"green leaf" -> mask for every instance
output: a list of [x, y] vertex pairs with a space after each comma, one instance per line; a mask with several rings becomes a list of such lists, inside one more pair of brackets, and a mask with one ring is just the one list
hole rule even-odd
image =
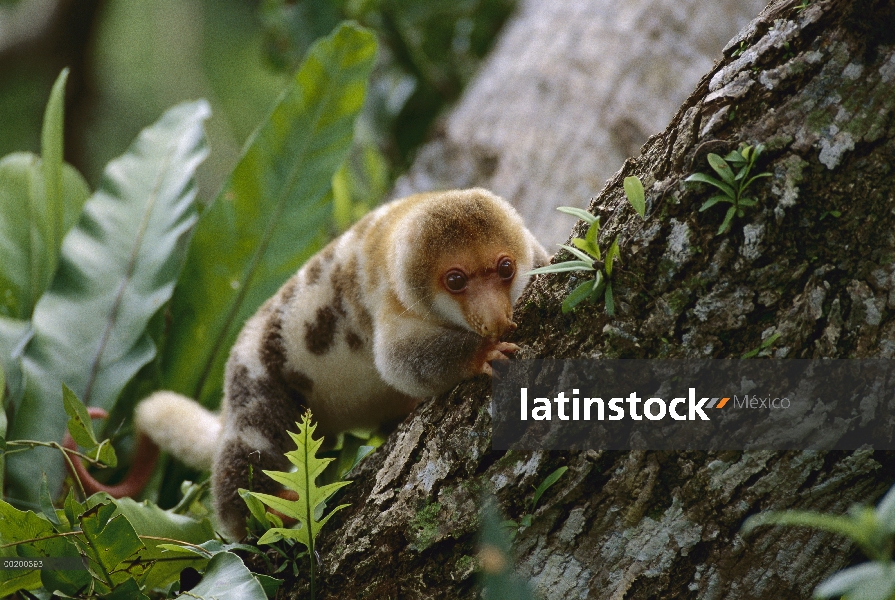
[[103, 596], [103, 600], [149, 600], [148, 596], [143, 594], [139, 584], [133, 579], [128, 579], [115, 588], [112, 593]]
[[599, 219], [590, 225], [585, 236], [585, 240], [588, 245], [589, 251], [598, 261], [601, 257], [601, 255], [598, 243], [598, 238], [600, 226]]
[[726, 195], [732, 199], [736, 198], [736, 192], [731, 186], [715, 178], [703, 173], [693, 173], [684, 180], [690, 182], [700, 182], [709, 184], [721, 190]]
[[78, 516], [85, 511], [85, 505], [82, 504], [75, 499], [73, 488], [70, 488], [68, 493], [64, 502], [64, 510], [70, 529], [77, 521]]
[[724, 157], [724, 160], [737, 166], [745, 164], [749, 161], [738, 151], [734, 150]]
[[599, 221], [599, 217], [592, 214], [583, 209], [574, 207], [557, 207], [557, 211], [574, 216], [590, 224], [592, 224]]
[[719, 202], [732, 202], [732, 199], [730, 197], [723, 195], [717, 195], [711, 197], [703, 203], [698, 212], [702, 212]]
[[750, 178], [742, 185], [742, 189], [744, 190], [750, 186], [754, 181], [760, 178], [769, 177], [773, 175], [769, 172], [764, 172], [757, 174]]
[[872, 515], [872, 509], [864, 509], [868, 512], [863, 518], [852, 516], [830, 515], [805, 511], [787, 511], [762, 513], [749, 517], [741, 528], [744, 535], [749, 533], [759, 526], [768, 525], [801, 526], [815, 528], [845, 536], [860, 546], [865, 553], [872, 558], [876, 558], [879, 550], [875, 546], [875, 536], [874, 531], [877, 521], [866, 518]]
[[[30, 318], [36, 302], [50, 283], [57, 263], [60, 246], [52, 243], [57, 218], [48, 204], [41, 158], [29, 153], [14, 153], [0, 159], [0, 315], [21, 319]], [[85, 181], [75, 169], [66, 164], [61, 167], [62, 195], [62, 227], [66, 230], [74, 225], [89, 194], [89, 189]]]
[[875, 509], [876, 513], [876, 518], [886, 534], [891, 535], [895, 535], [895, 486], [893, 486], [880, 501]]
[[592, 290], [590, 296], [592, 302], [597, 302], [599, 298], [603, 293], [608, 280], [603, 277], [603, 273], [600, 271], [596, 271], [592, 286]]
[[[583, 251], [585, 248], [578, 249], [561, 243], [560, 247], [568, 251], [581, 260], [585, 262], [592, 262], [593, 258]], [[586, 241], [580, 238], [575, 238], [571, 241], [580, 247], [582, 245], [586, 245], [588, 243]], [[580, 246], [577, 242], [583, 242]]]
[[728, 210], [725, 216], [724, 220], [718, 230], [717, 234], [722, 234], [728, 230], [734, 216], [736, 212], [736, 206], [731, 206]]
[[[69, 72], [68, 68], [64, 68], [55, 82], [45, 111], [41, 138], [42, 162], [42, 171], [46, 200], [45, 206], [48, 210], [49, 231], [48, 246], [53, 249], [52, 258], [55, 262], [65, 232], [63, 194], [63, 164], [64, 92]], [[55, 269], [55, 263], [52, 264], [50, 275]]]
[[[52, 524], [30, 511], [20, 511], [0, 499], [0, 545], [21, 541], [49, 536], [55, 534]], [[40, 571], [25, 572], [13, 570], [0, 570], [0, 595], [7, 596], [21, 589], [32, 590], [41, 586]], [[33, 554], [17, 551], [18, 545], [0, 549], [0, 557], [13, 558], [20, 556], [33, 556]], [[29, 545], [33, 551], [44, 551], [46, 556], [50, 556], [47, 542], [33, 542]]]
[[526, 276], [531, 275], [567, 272], [579, 270], [588, 270], [593, 271], [594, 269], [592, 262], [579, 261], [568, 261], [564, 262], [537, 268], [527, 272]]
[[[129, 498], [122, 498], [114, 501], [120, 514], [126, 518], [138, 536], [147, 536], [162, 537], [198, 545], [214, 538], [214, 531], [209, 519], [197, 520], [162, 509], [156, 505], [148, 502], [139, 503]], [[208, 555], [183, 556], [180, 560], [173, 560], [172, 554], [161, 547], [172, 542], [141, 538], [144, 547], [135, 555], [143, 567], [130, 571], [140, 584], [150, 589], [162, 588], [177, 580], [182, 569], [188, 566], [201, 570], [208, 559]]]
[[264, 471], [271, 479], [298, 493], [298, 500], [292, 501], [266, 494], [250, 492], [252, 495], [279, 512], [296, 520], [301, 526], [297, 529], [272, 528], [257, 543], [270, 543], [268, 534], [277, 534], [283, 537], [296, 540], [303, 544], [313, 556], [316, 535], [334, 513], [349, 505], [337, 506], [319, 519], [316, 516], [318, 509], [334, 492], [350, 483], [349, 481], [340, 481], [321, 486], [317, 485], [316, 480], [334, 458], [318, 458], [317, 454], [324, 439], [313, 439], [316, 424], [311, 423], [310, 410], [302, 416], [302, 421], [296, 424], [298, 428], [298, 433], [287, 432], [298, 447], [294, 450], [286, 453], [286, 457], [296, 468], [294, 472]]
[[39, 494], [41, 511], [45, 518], [55, 525], [60, 525], [61, 523], [55, 511], [49, 491], [46, 474], [44, 474], [41, 479]]
[[587, 280], [576, 287], [563, 301], [561, 309], [564, 314], [573, 310], [576, 306], [589, 297], [592, 291], [594, 283], [593, 280]]
[[713, 153], [709, 153], [707, 159], [713, 170], [726, 182], [731, 185], [734, 185], [735, 176], [727, 162], [718, 155]]
[[219, 600], [266, 600], [267, 596], [262, 585], [236, 555], [228, 552], [223, 552], [214, 556], [209, 562], [202, 580], [189, 592], [177, 596], [176, 600], [194, 600], [198, 597]]
[[62, 388], [63, 403], [65, 411], [69, 417], [67, 428], [73, 439], [81, 446], [91, 451], [99, 443], [96, 438], [90, 417], [86, 408], [76, 395], [68, 386], [63, 383]]
[[249, 491], [239, 487], [238, 492], [241, 498], [245, 501], [251, 515], [263, 528], [268, 529], [272, 527], [269, 516], [264, 507], [264, 504]]
[[541, 496], [553, 485], [557, 482], [564, 473], [568, 470], [568, 466], [563, 466], [554, 471], [544, 479], [540, 485], [536, 488], [534, 496], [532, 500], [531, 509], [532, 513], [534, 511]]
[[73, 538], [83, 554], [89, 559], [89, 569], [95, 578], [105, 586], [104, 594], [131, 576], [119, 568], [122, 562], [142, 550], [144, 546], [131, 525], [125, 517], [117, 513], [117, 506], [110, 502], [97, 505], [87, 510], [78, 519], [83, 535]]
[[42, 159], [27, 153], [12, 154], [0, 161], [0, 315], [28, 319], [37, 300], [49, 283], [55, 270], [64, 233], [73, 225], [89, 193], [86, 183], [76, 170], [63, 162], [64, 91], [69, 69], [63, 69], [55, 82], [45, 111], [42, 133]]
[[23, 384], [20, 361], [17, 352], [22, 349], [30, 336], [30, 321], [0, 316], [0, 367], [5, 371], [5, 382], [8, 392], [6, 400], [11, 406], [16, 406], [21, 398], [23, 391]]
[[834, 598], [844, 597], [850, 600], [890, 600], [895, 592], [895, 564], [888, 562], [874, 562], [857, 565], [838, 572], [817, 586], [814, 592], [814, 598]]
[[614, 262], [619, 258], [620, 252], [618, 244], [618, 238], [616, 238], [606, 253], [605, 262], [605, 269], [607, 277], [611, 277], [613, 269]]
[[645, 219], [645, 196], [644, 189], [639, 177], [633, 176], [629, 176], [624, 179], [623, 186], [627, 199], [641, 218]]
[[[209, 114], [208, 103], [201, 101], [173, 107], [157, 123], [143, 131], [126, 154], [108, 164], [99, 190], [86, 202], [81, 220], [64, 239], [59, 267], [52, 283], [35, 307], [33, 319], [34, 336], [25, 350], [21, 365], [28, 384], [9, 437], [18, 439], [61, 440], [66, 418], [60, 407], [61, 383], [66, 383], [86, 403], [110, 410], [124, 386], [155, 354], [155, 345], [145, 330], [150, 318], [162, 308], [172, 293], [196, 217], [194, 171], [208, 153], [202, 124]], [[62, 479], [62, 463], [57, 454], [37, 450], [9, 457], [9, 479], [13, 496], [30, 501], [36, 500], [34, 483], [45, 470], [53, 487]]]
[[605, 306], [605, 311], [608, 316], [614, 316], [615, 309], [613, 292], [612, 288], [611, 281], [607, 280], [604, 294]]
[[573, 238], [571, 241], [577, 248], [585, 252], [584, 258], [582, 258], [581, 254], [575, 254], [583, 260], [592, 261], [599, 258], [600, 253], [599, 248], [587, 239], [579, 238]]
[[275, 598], [278, 590], [284, 581], [264, 574], [252, 573], [261, 585], [267, 598]]
[[331, 217], [331, 181], [351, 145], [355, 118], [363, 104], [367, 81], [376, 53], [375, 35], [354, 25], [342, 25], [332, 34], [314, 45], [290, 86], [269, 117], [252, 136], [242, 156], [217, 199], [202, 215], [171, 308], [173, 326], [162, 357], [163, 385], [209, 405], [218, 399], [226, 358], [242, 325], [315, 250], [326, 236]]
[[741, 207], [745, 206], [746, 207], [751, 207], [755, 206], [758, 202], [754, 199], [748, 198], [741, 198], [737, 204]]
[[7, 422], [6, 409], [6, 379], [4, 370], [2, 364], [0, 364], [0, 490], [4, 490], [4, 476], [5, 470], [4, 459], [4, 455], [6, 448]]

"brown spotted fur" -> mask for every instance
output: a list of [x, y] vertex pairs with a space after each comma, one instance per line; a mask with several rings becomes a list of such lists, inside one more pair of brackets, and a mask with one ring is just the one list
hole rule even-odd
[[[491, 372], [487, 361], [501, 358], [516, 347], [498, 340], [512, 327], [512, 306], [527, 282], [526, 272], [549, 258], [508, 203], [483, 189], [421, 194], [394, 201], [375, 210], [312, 258], [247, 322], [231, 352], [227, 367], [222, 411], [223, 429], [212, 466], [212, 485], [218, 519], [227, 535], [242, 538], [247, 510], [236, 490], [244, 487], [276, 494], [279, 488], [262, 471], [287, 467], [283, 454], [293, 446], [286, 432], [309, 407], [322, 435], [331, 436], [350, 429], [368, 429], [403, 418], [422, 397], [437, 395], [474, 374]], [[449, 293], [442, 282], [446, 270], [459, 267], [470, 275], [468, 291], [460, 294]], [[509, 257], [516, 263], [516, 276], [508, 282], [499, 278], [495, 267], [501, 256]]]

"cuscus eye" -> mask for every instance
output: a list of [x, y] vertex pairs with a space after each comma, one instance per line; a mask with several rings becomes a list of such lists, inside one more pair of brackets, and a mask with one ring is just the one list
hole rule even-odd
[[497, 272], [501, 279], [508, 280], [514, 276], [515, 272], [515, 267], [512, 259], [508, 257], [504, 257], [498, 261]]
[[467, 276], [461, 271], [456, 269], [452, 269], [445, 274], [444, 279], [444, 285], [450, 292], [457, 293], [461, 292], [467, 288]]

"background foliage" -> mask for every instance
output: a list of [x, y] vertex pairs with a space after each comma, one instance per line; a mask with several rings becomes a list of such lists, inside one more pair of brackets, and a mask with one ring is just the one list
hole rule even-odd
[[[177, 389], [213, 406], [219, 403], [224, 361], [242, 323], [326, 240], [381, 199], [445, 103], [457, 95], [511, 6], [506, 1], [474, 0], [444, 6], [435, 2], [214, 2], [186, 0], [161, 7], [129, 0], [58, 2], [56, 18], [28, 13], [38, 0], [0, 3], [0, 25], [31, 14], [33, 30], [0, 41], [0, 122], [16, 124], [0, 129], [0, 151], [17, 150], [0, 160], [0, 345], [3, 409], [0, 448], [4, 502], [0, 502], [0, 554], [7, 556], [83, 556], [90, 560], [90, 572], [61, 577], [50, 571], [0, 577], [1, 593], [43, 587], [79, 597], [141, 597], [152, 589], [173, 591], [184, 563], [206, 571], [209, 589], [222, 589], [230, 577], [260, 598], [277, 584], [250, 573], [225, 547], [196, 547], [175, 559], [164, 552], [185, 552], [174, 540], [198, 544], [211, 539], [211, 526], [199, 504], [183, 501], [171, 510], [95, 495], [83, 503], [65, 486], [58, 444], [67, 425], [96, 461], [115, 467], [115, 454], [96, 440], [111, 436], [123, 457], [131, 456], [130, 412], [136, 400], [155, 388]], [[202, 494], [182, 487], [183, 467], [173, 465], [149, 487], [149, 496], [168, 506]], [[102, 436], [94, 436], [78, 399], [113, 412]], [[49, 87], [44, 77], [69, 60], [73, 61]], [[378, 34], [340, 21], [348, 16], [373, 26]], [[30, 115], [48, 95], [37, 130]], [[121, 478], [128, 460], [100, 479]], [[59, 44], [60, 34], [80, 38], [80, 44]], [[208, 97], [174, 105], [176, 99]], [[126, 139], [137, 137], [121, 155]]]

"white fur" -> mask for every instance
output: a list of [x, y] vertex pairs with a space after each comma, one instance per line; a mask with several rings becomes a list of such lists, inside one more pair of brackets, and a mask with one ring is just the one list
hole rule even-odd
[[153, 394], [139, 403], [135, 410], [134, 421], [137, 429], [145, 433], [163, 450], [171, 454], [189, 466], [202, 470], [210, 469], [215, 449], [219, 441], [222, 426], [219, 416], [206, 409], [193, 400], [174, 392], [162, 391]]

